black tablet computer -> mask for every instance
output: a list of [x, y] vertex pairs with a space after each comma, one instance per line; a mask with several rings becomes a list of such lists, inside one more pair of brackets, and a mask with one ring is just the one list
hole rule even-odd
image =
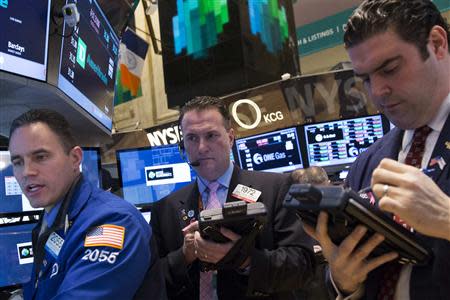
[[328, 232], [333, 242], [339, 244], [349, 235], [358, 224], [362, 224], [368, 228], [368, 232], [361, 242], [362, 243], [369, 238], [371, 234], [377, 232], [385, 236], [385, 240], [371, 253], [372, 258], [392, 251], [399, 253], [398, 261], [401, 263], [407, 263], [417, 265], [423, 265], [427, 263], [431, 257], [431, 250], [419, 239], [410, 231], [394, 221], [390, 216], [380, 210], [377, 206], [370, 203], [369, 198], [364, 192], [360, 194], [350, 189], [339, 186], [324, 186], [305, 184], [292, 184], [284, 200], [284, 206], [296, 209], [301, 217], [303, 222], [315, 226], [319, 212], [323, 210], [329, 213], [329, 217]]
[[224, 243], [230, 240], [220, 233], [220, 227], [224, 227], [242, 236], [249, 234], [253, 230], [261, 230], [266, 221], [266, 209], [264, 204], [260, 202], [250, 203], [243, 201], [226, 202], [223, 208], [204, 210], [200, 212], [199, 225], [200, 232], [202, 237], [220, 243]]

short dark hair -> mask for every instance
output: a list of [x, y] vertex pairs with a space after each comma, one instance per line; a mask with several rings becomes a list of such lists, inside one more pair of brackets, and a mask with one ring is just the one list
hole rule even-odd
[[40, 122], [46, 124], [60, 139], [60, 141], [66, 153], [69, 153], [71, 149], [77, 145], [76, 139], [74, 137], [72, 133], [70, 125], [63, 115], [55, 111], [46, 109], [33, 109], [24, 113], [12, 121], [9, 134], [10, 140], [13, 134], [18, 128]]
[[217, 97], [207, 96], [198, 96], [186, 103], [181, 109], [178, 121], [180, 126], [181, 126], [182, 121], [185, 114], [190, 111], [199, 111], [211, 109], [217, 109], [222, 116], [224, 122], [224, 126], [227, 130], [231, 128], [231, 120], [229, 112], [224, 103], [221, 99]]
[[353, 47], [377, 34], [392, 30], [400, 36], [405, 41], [414, 44], [420, 52], [423, 59], [427, 59], [429, 55], [427, 48], [429, 34], [433, 26], [439, 25], [446, 31], [448, 43], [450, 44], [450, 35], [449, 26], [445, 19], [432, 1], [428, 0], [365, 0], [353, 13], [348, 21], [344, 37], [345, 48], [349, 48]]
[[311, 167], [304, 169], [298, 169], [293, 171], [290, 175], [291, 180], [295, 183], [308, 184], [323, 184], [321, 185], [329, 184], [329, 178], [326, 172], [322, 167], [318, 166], [311, 166]]

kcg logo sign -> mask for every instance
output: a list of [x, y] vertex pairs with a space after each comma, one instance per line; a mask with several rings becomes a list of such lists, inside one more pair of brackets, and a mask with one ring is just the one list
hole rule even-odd
[[[274, 122], [283, 120], [285, 115], [280, 111], [273, 112], [267, 113], [263, 113], [258, 105], [253, 101], [249, 99], [242, 99], [233, 103], [231, 110], [231, 113], [236, 123], [241, 127], [245, 129], [255, 129], [260, 123], [263, 119], [265, 123], [270, 124]], [[249, 116], [243, 115], [238, 115], [237, 111], [239, 106], [245, 106], [245, 105], [250, 107], [250, 109], [255, 111], [255, 119], [252, 124], [247, 124], [240, 119], [245, 116], [247, 122], [250, 120]]]

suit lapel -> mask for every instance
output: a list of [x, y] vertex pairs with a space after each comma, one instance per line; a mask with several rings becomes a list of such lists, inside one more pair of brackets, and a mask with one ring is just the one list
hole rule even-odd
[[240, 180], [240, 170], [235, 165], [234, 167], [230, 182], [227, 195], [226, 202], [231, 202], [240, 200], [232, 196], [232, 193], [236, 186], [239, 184]]
[[187, 197], [184, 197], [179, 201], [177, 210], [179, 215], [179, 220], [181, 228], [184, 228], [192, 222], [198, 220], [199, 213], [198, 202], [200, 197], [198, 189], [197, 182], [195, 182], [190, 185], [188, 190], [186, 192]]
[[389, 137], [383, 138], [382, 142], [383, 142], [382, 146], [378, 148], [376, 154], [370, 160], [366, 166], [368, 167], [361, 173], [363, 180], [361, 187], [364, 187], [370, 185], [370, 178], [371, 180], [373, 170], [378, 166], [383, 158], [390, 158], [394, 160], [398, 160], [398, 154], [401, 147], [403, 135], [404, 131], [398, 128], [394, 128], [388, 133]]
[[[228, 190], [226, 202], [241, 201], [243, 200], [238, 198], [237, 198], [232, 195], [233, 192], [238, 184], [241, 184], [248, 187], [253, 188], [254, 188], [252, 183], [248, 181], [249, 176], [245, 176], [245, 171], [243, 171], [238, 167], [235, 164], [232, 176], [230, 182]], [[256, 201], [260, 201], [261, 197], [260, 198]]]
[[[434, 171], [431, 176], [435, 182], [438, 182], [440, 177], [443, 173], [447, 173], [447, 178], [449, 170], [448, 164], [450, 163], [450, 115], [449, 115], [444, 125], [436, 143], [431, 156], [431, 159], [428, 165], [430, 169], [433, 167]], [[437, 164], [437, 159], [445, 161], [445, 165], [441, 168], [438, 163]], [[434, 162], [433, 161], [434, 158], [436, 161]]]
[[252, 187], [252, 185], [247, 183], [244, 176], [242, 176], [242, 172], [235, 164], [233, 171], [228, 190], [226, 202], [229, 202], [240, 201], [242, 200], [237, 198], [232, 195], [232, 194], [234, 190], [238, 184], [242, 184], [248, 186], [248, 187]]
[[398, 128], [394, 128], [391, 133], [393, 136], [392, 138], [383, 140], [383, 146], [381, 149], [381, 157], [386, 158], [384, 157], [390, 158], [396, 160], [398, 159], [398, 154], [401, 147], [404, 131]]

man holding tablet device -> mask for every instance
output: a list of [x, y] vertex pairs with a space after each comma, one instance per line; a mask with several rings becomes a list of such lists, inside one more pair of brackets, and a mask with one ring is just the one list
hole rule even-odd
[[[319, 241], [330, 266], [330, 283], [338, 298], [360, 299], [448, 299], [450, 295], [449, 273], [450, 269], [450, 186], [448, 164], [450, 160], [450, 121], [448, 117], [450, 109], [450, 81], [449, 26], [434, 4], [428, 0], [365, 0], [348, 20], [344, 41], [356, 74], [362, 78], [372, 100], [396, 127], [362, 154], [352, 166], [345, 184], [356, 191], [371, 185], [374, 193], [380, 200], [378, 204], [385, 211], [394, 213], [392, 218], [414, 232], [416, 236], [432, 248], [433, 260], [426, 266], [397, 265], [389, 262], [396, 258], [397, 253], [389, 253], [370, 259], [369, 254], [385, 239], [381, 234], [372, 235], [364, 244], [360, 244], [368, 229], [360, 225], [340, 244], [333, 243], [327, 232], [328, 215], [322, 212], [319, 216], [316, 228], [307, 227], [307, 231]], [[428, 177], [420, 169], [434, 169]]]
[[[310, 238], [298, 229], [302, 224], [295, 212], [282, 208], [282, 202], [289, 185], [288, 175], [281, 174], [241, 170], [230, 162], [230, 151], [234, 141], [234, 132], [231, 125], [229, 112], [222, 101], [218, 98], [205, 96], [196, 98], [185, 104], [179, 117], [187, 159], [198, 175], [197, 181], [186, 186], [154, 204], [151, 222], [158, 245], [166, 282], [169, 299], [214, 299], [213, 281], [215, 282], [218, 299], [281, 299], [285, 300], [296, 299], [294, 290], [301, 288], [312, 275], [313, 255], [306, 242]], [[220, 215], [233, 215], [239, 218], [244, 207], [236, 203], [240, 200], [255, 204], [263, 204], [267, 213], [267, 222], [255, 239], [257, 241], [245, 253], [244, 260], [233, 268], [221, 269], [216, 272], [203, 272], [201, 266], [205, 263], [216, 264], [226, 256], [241, 240], [241, 232], [220, 227], [220, 233], [229, 240], [219, 243], [206, 239], [200, 234], [199, 221], [209, 209], [220, 211]], [[245, 209], [252, 210], [254, 205], [246, 205]], [[208, 217], [218, 216], [214, 214]]]

